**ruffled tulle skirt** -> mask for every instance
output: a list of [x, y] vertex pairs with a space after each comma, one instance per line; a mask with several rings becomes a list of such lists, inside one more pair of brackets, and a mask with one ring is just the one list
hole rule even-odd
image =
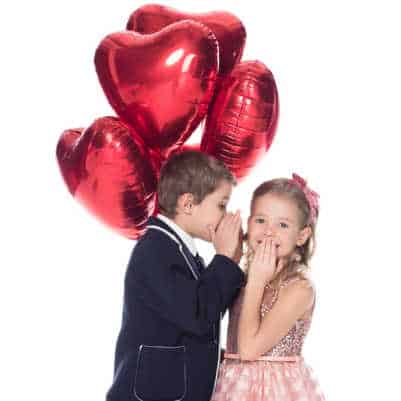
[[325, 398], [321, 391], [318, 383], [311, 368], [307, 366], [302, 358], [297, 359], [299, 360], [293, 362], [261, 361], [243, 362], [239, 360], [225, 359], [222, 362], [219, 369], [219, 374], [215, 390], [211, 401], [324, 401]]

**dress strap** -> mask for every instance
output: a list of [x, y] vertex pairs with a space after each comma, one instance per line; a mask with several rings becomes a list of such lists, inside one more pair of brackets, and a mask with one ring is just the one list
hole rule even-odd
[[302, 280], [302, 278], [298, 276], [294, 276], [296, 277], [293, 277], [289, 279], [288, 279], [281, 283], [279, 288], [281, 289], [286, 287], [290, 284], [294, 282]]
[[294, 282], [304, 280], [306, 281], [314, 288], [313, 282], [311, 280], [308, 276], [305, 276], [303, 277], [299, 275], [296, 275], [286, 280], [282, 283], [281, 282], [279, 289], [284, 288], [288, 286], [290, 284]]

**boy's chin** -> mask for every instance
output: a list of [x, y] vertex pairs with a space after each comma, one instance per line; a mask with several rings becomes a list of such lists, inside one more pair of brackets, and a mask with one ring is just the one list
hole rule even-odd
[[212, 242], [211, 238], [209, 233], [200, 233], [195, 237], [198, 239], [202, 240], [206, 242]]
[[200, 239], [206, 242], [211, 243], [212, 241], [210, 237], [211, 236], [201, 236]]

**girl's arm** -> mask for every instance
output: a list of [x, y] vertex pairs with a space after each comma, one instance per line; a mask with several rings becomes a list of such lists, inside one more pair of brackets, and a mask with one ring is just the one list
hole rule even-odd
[[308, 309], [312, 307], [314, 299], [314, 290], [311, 284], [308, 280], [298, 280], [281, 289], [279, 297], [271, 311], [269, 311], [261, 320], [260, 311], [264, 288], [264, 283], [253, 280], [246, 285], [243, 303], [240, 315], [238, 341], [238, 348], [241, 359], [251, 361], [256, 359], [267, 352], [277, 344], [288, 332], [298, 319], [302, 317]]

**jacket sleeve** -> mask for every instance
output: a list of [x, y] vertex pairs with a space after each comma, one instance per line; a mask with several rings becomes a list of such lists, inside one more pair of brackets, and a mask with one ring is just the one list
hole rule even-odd
[[185, 266], [169, 264], [165, 255], [155, 251], [140, 255], [130, 262], [135, 264], [132, 269], [137, 274], [127, 275], [126, 281], [127, 291], [166, 320], [176, 325], [185, 331], [198, 335], [202, 335], [208, 332], [213, 324], [220, 319], [220, 315], [232, 301], [244, 281], [244, 274], [237, 264], [230, 259], [222, 255], [215, 256], [199, 280], [191, 279], [183, 270]]

